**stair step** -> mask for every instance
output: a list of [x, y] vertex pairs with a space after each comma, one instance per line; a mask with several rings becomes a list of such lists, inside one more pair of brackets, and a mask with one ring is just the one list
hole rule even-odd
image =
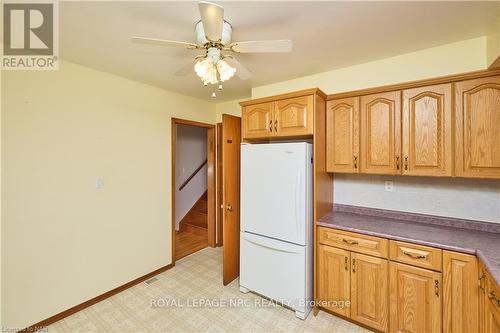
[[185, 224], [182, 226], [180, 231], [184, 232], [188, 232], [193, 234], [205, 237], [208, 237], [208, 230], [209, 229], [190, 224]]

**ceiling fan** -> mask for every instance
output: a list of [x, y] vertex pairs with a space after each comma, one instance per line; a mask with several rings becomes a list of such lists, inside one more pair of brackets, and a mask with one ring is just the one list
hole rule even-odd
[[[290, 52], [292, 48], [292, 42], [289, 40], [270, 40], [235, 42], [231, 42], [232, 28], [229, 22], [224, 20], [224, 10], [222, 6], [213, 3], [201, 1], [198, 4], [201, 20], [195, 25], [196, 43], [160, 39], [143, 37], [132, 37], [131, 41], [135, 43], [148, 44], [162, 46], [179, 46], [195, 50], [205, 50], [205, 54], [194, 57], [197, 62], [193, 68], [202, 81], [204, 85], [215, 84], [219, 84], [219, 89], [222, 89], [222, 82], [229, 80], [235, 73], [240, 79], [245, 80], [251, 77], [251, 72], [242, 65], [232, 54], [237, 53], [265, 53]], [[181, 69], [174, 73], [176, 75], [187, 75], [192, 68], [192, 63], [188, 66]], [[214, 91], [211, 96], [216, 96]]]

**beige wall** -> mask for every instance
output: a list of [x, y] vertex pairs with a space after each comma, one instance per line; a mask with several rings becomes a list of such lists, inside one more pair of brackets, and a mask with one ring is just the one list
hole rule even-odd
[[[339, 203], [386, 209], [406, 211], [496, 222], [500, 222], [500, 181], [488, 181], [445, 178], [437, 179], [421, 177], [408, 177], [361, 175], [339, 175], [334, 176], [334, 202]], [[334, 93], [453, 74], [486, 69], [487, 65], [486, 37], [481, 37], [389, 58], [278, 83], [252, 88], [252, 98], [266, 96], [314, 87], [319, 87], [329, 94]], [[385, 180], [394, 181], [394, 192], [386, 192], [384, 184]]]
[[[222, 122], [222, 114], [228, 114], [237, 116], [241, 116], [241, 108], [239, 104], [239, 102], [243, 100], [244, 99], [237, 99], [239, 100], [235, 100], [219, 103], [216, 104], [216, 121], [217, 123]], [[246, 99], [250, 99], [250, 96], [249, 98]]]
[[[15, 71], [2, 73], [2, 191], [3, 203], [2, 230], [2, 315], [4, 327], [26, 327], [163, 266], [171, 263], [170, 150], [170, 120], [172, 116], [211, 123], [215, 120], [215, 104], [173, 93], [63, 61], [59, 71]], [[103, 177], [104, 187], [96, 190], [96, 177]]]
[[343, 68], [273, 84], [252, 88], [252, 99], [296, 90], [318, 87], [328, 94], [404, 82], [484, 69], [486, 68], [486, 36], [431, 48], [371, 62]]
[[500, 67], [500, 15], [496, 21], [494, 25], [491, 27], [489, 32], [487, 36], [487, 63], [488, 67]]

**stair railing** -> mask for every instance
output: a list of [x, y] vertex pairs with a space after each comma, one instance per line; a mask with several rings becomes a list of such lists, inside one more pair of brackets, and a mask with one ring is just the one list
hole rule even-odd
[[208, 162], [208, 159], [205, 159], [199, 167], [185, 180], [179, 188], [179, 191], [181, 191], [195, 176]]

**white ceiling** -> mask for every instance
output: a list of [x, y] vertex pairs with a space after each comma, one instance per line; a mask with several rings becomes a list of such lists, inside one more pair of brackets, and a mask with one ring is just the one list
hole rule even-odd
[[[233, 41], [276, 39], [292, 39], [293, 51], [289, 54], [243, 54], [236, 56], [253, 74], [252, 79], [245, 81], [235, 78], [227, 82], [222, 92], [215, 101], [223, 101], [250, 96], [251, 87], [285, 80], [443, 44], [484, 35], [499, 13], [499, 2], [421, 2], [217, 2], [225, 7], [225, 19], [231, 23], [233, 28]], [[195, 42], [194, 25], [199, 19], [197, 2], [60, 2], [60, 52], [63, 59], [173, 91], [211, 101], [211, 88], [204, 87], [194, 72], [184, 77], [173, 76], [174, 72], [188, 63], [201, 51], [191, 51], [180, 48], [132, 44], [129, 38], [134, 35]]]

